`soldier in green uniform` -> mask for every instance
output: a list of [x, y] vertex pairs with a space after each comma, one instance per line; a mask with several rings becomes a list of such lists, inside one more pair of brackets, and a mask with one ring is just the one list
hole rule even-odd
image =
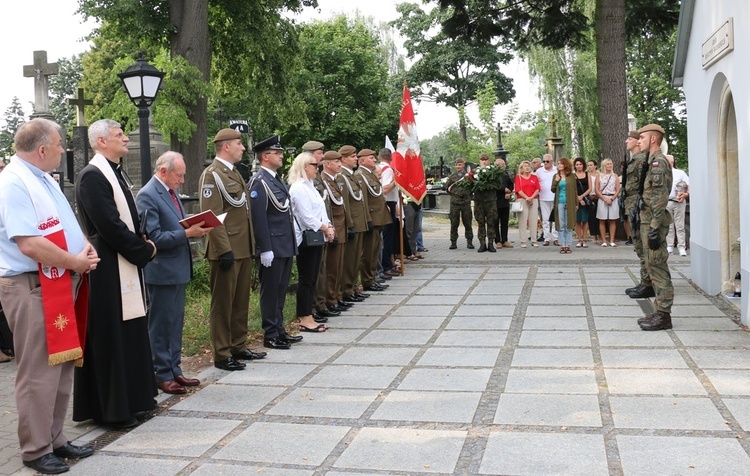
[[368, 209], [372, 223], [367, 232], [364, 233], [360, 266], [360, 281], [364, 291], [384, 291], [389, 285], [377, 283], [377, 267], [382, 241], [381, 231], [385, 225], [392, 223], [390, 212], [387, 205], [380, 181], [376, 175], [379, 171], [377, 164], [376, 152], [370, 149], [363, 149], [358, 153], [359, 167], [353, 176], [367, 196]]
[[626, 141], [626, 147], [631, 156], [626, 164], [626, 171], [624, 175], [624, 206], [626, 217], [630, 222], [630, 228], [633, 234], [633, 245], [640, 262], [640, 280], [638, 285], [625, 290], [626, 294], [633, 298], [647, 298], [655, 295], [645, 262], [645, 256], [643, 242], [640, 235], [640, 210], [636, 209], [638, 200], [642, 169], [648, 153], [640, 150], [638, 141], [641, 134], [637, 131], [630, 131]]
[[[478, 224], [478, 229], [479, 247], [477, 251], [481, 253], [486, 251], [493, 252], [497, 252], [494, 246], [495, 238], [495, 224], [498, 218], [497, 211], [497, 190], [476, 190], [474, 193], [474, 214]], [[480, 167], [486, 167], [491, 165], [489, 154], [483, 153], [480, 157]]]
[[459, 157], [455, 162], [456, 172], [450, 175], [446, 184], [446, 189], [450, 196], [450, 209], [449, 213], [450, 221], [450, 249], [457, 249], [458, 227], [461, 221], [463, 221], [467, 243], [467, 248], [474, 249], [473, 242], [472, 216], [471, 203], [471, 193], [470, 189], [454, 185], [466, 177], [465, 165], [465, 160]]
[[638, 320], [641, 329], [649, 331], [672, 329], [671, 310], [674, 294], [670, 272], [667, 264], [668, 256], [666, 238], [671, 217], [667, 211], [667, 205], [672, 183], [671, 165], [659, 149], [665, 132], [659, 125], [650, 124], [641, 128], [639, 141], [640, 149], [648, 154], [644, 169], [642, 201], [643, 203], [640, 214], [641, 223], [640, 234], [644, 246], [647, 271], [651, 279], [655, 295], [655, 312], [648, 316]]

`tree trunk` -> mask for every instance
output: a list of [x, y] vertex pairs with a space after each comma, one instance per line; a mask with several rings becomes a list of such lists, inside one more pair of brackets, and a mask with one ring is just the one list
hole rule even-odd
[[[210, 72], [211, 48], [208, 27], [208, 0], [170, 0], [169, 7], [170, 21], [174, 27], [174, 31], [170, 39], [172, 56], [182, 56], [202, 73], [204, 81], [210, 81]], [[203, 169], [203, 164], [208, 157], [206, 149], [207, 137], [207, 97], [199, 97], [187, 116], [198, 126], [187, 143], [179, 142], [174, 134], [171, 138], [171, 145], [172, 149], [181, 153], [184, 157], [186, 165], [186, 180], [183, 186], [183, 193], [193, 195], [197, 192], [198, 180]]]
[[627, 115], [626, 61], [625, 0], [596, 0], [596, 18], [595, 22], [598, 100], [598, 106], [603, 158], [613, 159], [615, 170], [619, 171], [626, 151], [624, 143], [628, 132]]
[[575, 157], [580, 155], [580, 145], [578, 127], [576, 123], [574, 90], [575, 74], [574, 60], [575, 54], [572, 48], [565, 46], [563, 53], [564, 64], [567, 74], [563, 81], [562, 94], [564, 98], [563, 104], [570, 126], [571, 152], [571, 156]]
[[467, 136], [467, 126], [466, 111], [464, 106], [458, 107], [459, 123], [459, 130], [461, 139], [465, 145], [468, 141]]

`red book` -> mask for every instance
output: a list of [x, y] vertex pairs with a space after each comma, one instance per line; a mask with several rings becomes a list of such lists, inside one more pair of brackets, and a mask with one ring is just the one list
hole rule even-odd
[[219, 216], [215, 215], [213, 211], [209, 209], [201, 213], [190, 216], [178, 222], [186, 229], [197, 223], [204, 222], [202, 226], [204, 228], [209, 228], [221, 226], [227, 214], [224, 213]]

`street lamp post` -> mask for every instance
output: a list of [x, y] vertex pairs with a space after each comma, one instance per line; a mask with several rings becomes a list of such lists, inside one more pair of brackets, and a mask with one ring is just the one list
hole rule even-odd
[[148, 120], [150, 112], [149, 108], [153, 102], [163, 81], [164, 73], [147, 63], [141, 51], [135, 64], [131, 65], [123, 72], [118, 74], [129, 97], [138, 109], [140, 141], [141, 187], [147, 183], [151, 174], [151, 158]]

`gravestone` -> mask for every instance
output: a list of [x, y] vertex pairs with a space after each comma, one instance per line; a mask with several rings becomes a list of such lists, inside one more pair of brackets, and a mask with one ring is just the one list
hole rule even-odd
[[58, 63], [47, 63], [47, 51], [33, 51], [33, 65], [24, 65], [23, 70], [24, 77], [32, 77], [36, 80], [34, 86], [35, 93], [34, 112], [31, 116], [32, 119], [38, 117], [55, 120], [54, 116], [49, 112], [49, 76], [55, 75], [59, 74], [59, 67]]
[[552, 156], [555, 163], [563, 156], [563, 150], [564, 144], [563, 139], [557, 136], [557, 128], [556, 126], [557, 120], [553, 114], [549, 121], [551, 135], [546, 139], [547, 147], [547, 152]]
[[73, 130], [73, 170], [69, 171], [70, 182], [74, 182], [78, 174], [87, 164], [89, 160], [89, 156], [88, 129], [85, 122], [85, 106], [89, 105], [93, 105], [93, 100], [85, 99], [83, 88], [78, 88], [76, 98], [68, 98], [67, 102], [76, 108], [77, 123]]

